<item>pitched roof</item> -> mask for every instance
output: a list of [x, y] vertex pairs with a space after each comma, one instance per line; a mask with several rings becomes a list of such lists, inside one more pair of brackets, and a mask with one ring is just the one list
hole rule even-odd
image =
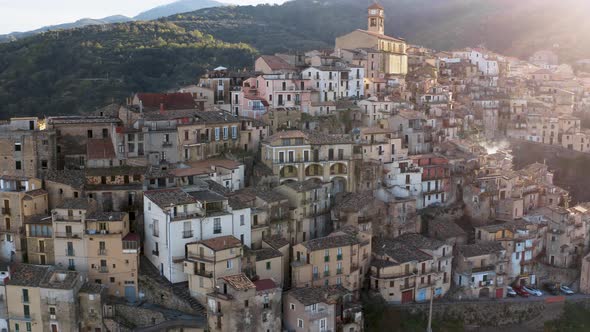
[[81, 170], [56, 170], [52, 169], [44, 172], [43, 176], [42, 176], [45, 180], [57, 183], [64, 184], [68, 185], [75, 189], [83, 189], [86, 182], [85, 172]]
[[306, 192], [311, 190], [320, 188], [322, 187], [322, 183], [320, 180], [316, 179], [307, 179], [309, 180], [301, 181], [296, 181], [285, 183], [284, 186], [286, 186], [298, 192]]
[[263, 238], [263, 242], [267, 243], [269, 246], [275, 249], [279, 249], [283, 247], [287, 246], [290, 244], [288, 240], [278, 235], [273, 235]]
[[260, 58], [268, 65], [271, 70], [294, 70], [295, 68], [283, 59], [281, 57], [272, 55], [262, 55]]
[[245, 291], [249, 289], [255, 289], [256, 287], [254, 283], [243, 273], [242, 273], [234, 275], [218, 278], [224, 280], [226, 283], [232, 287], [237, 290], [243, 290]]
[[233, 236], [229, 235], [227, 236], [223, 236], [197, 242], [198, 243], [202, 244], [215, 251], [218, 251], [236, 247], [240, 247], [242, 245], [241, 241]]
[[116, 156], [112, 141], [107, 138], [103, 139], [88, 139], [86, 148], [87, 152], [87, 160], [100, 159], [112, 159], [116, 158]]
[[80, 273], [73, 271], [62, 271], [53, 266], [46, 266], [27, 264], [15, 264], [10, 280], [6, 283], [9, 285], [58, 289], [71, 289], [77, 281]]
[[150, 190], [144, 192], [144, 196], [146, 196], [153, 202], [163, 209], [171, 206], [178, 205], [182, 205], [196, 203], [198, 202], [198, 200], [186, 192], [179, 188], [169, 188], [171, 189]]
[[276, 249], [272, 248], [261, 248], [263, 249], [251, 250], [252, 254], [256, 255], [256, 260], [257, 262], [266, 260], [283, 256], [281, 252]]
[[388, 256], [392, 259], [399, 264], [415, 261], [420, 262], [430, 260], [432, 256], [418, 249], [403, 242], [394, 240], [384, 239], [380, 239], [378, 238], [373, 241], [373, 252], [377, 254], [377, 255]]
[[196, 108], [197, 104], [194, 98], [191, 93], [175, 92], [177, 93], [139, 93], [135, 96], [142, 102], [143, 107], [150, 108], [155, 108], [159, 109], [162, 104], [165, 110], [191, 109]]
[[385, 8], [383, 7], [379, 4], [376, 2], [375, 2], [370, 6], [369, 5], [368, 9], [379, 9], [383, 10]]
[[275, 282], [271, 279], [261, 279], [263, 280], [258, 280], [253, 282], [256, 288], [256, 291], [261, 291], [278, 288]]
[[392, 41], [403, 42], [404, 40], [397, 38], [392, 37], [385, 35], [380, 34], [375, 32], [359, 29], [355, 30], [359, 32], [360, 32], [376, 37], [383, 39]]
[[359, 243], [356, 237], [346, 234], [336, 235], [318, 238], [301, 243], [305, 247], [312, 251], [321, 250], [331, 248], [341, 247], [353, 245]]
[[498, 252], [505, 250], [501, 243], [496, 241], [491, 241], [487, 242], [482, 242], [473, 244], [465, 245], [461, 245], [457, 247], [458, 251], [462, 253], [464, 257], [473, 257], [478, 256], [485, 255]]
[[346, 289], [339, 285], [335, 285], [333, 286], [310, 287], [295, 289], [288, 292], [288, 294], [296, 299], [301, 303], [306, 306], [307, 306], [319, 303], [335, 304], [343, 296], [349, 293]]
[[92, 200], [87, 198], [65, 198], [55, 207], [58, 209], [75, 209], [86, 210], [90, 208]]

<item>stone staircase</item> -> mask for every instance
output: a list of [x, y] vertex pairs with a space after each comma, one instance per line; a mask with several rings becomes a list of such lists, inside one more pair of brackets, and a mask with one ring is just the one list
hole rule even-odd
[[174, 284], [170, 282], [162, 276], [160, 274], [157, 268], [153, 266], [149, 260], [145, 256], [141, 256], [140, 269], [140, 274], [149, 278], [155, 281], [161, 286], [170, 290], [172, 294], [184, 302], [189, 304], [189, 305], [196, 313], [201, 315], [206, 316], [206, 310], [196, 299], [191, 296], [189, 291], [188, 282], [183, 282]]

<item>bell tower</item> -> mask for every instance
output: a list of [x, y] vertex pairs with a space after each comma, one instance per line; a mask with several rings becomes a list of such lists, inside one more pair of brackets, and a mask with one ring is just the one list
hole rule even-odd
[[384, 35], [384, 8], [377, 3], [375, 3], [368, 8], [368, 31], [380, 34], [380, 35]]

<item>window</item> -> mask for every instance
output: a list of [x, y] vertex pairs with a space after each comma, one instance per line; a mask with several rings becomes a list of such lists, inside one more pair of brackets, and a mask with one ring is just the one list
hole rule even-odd
[[301, 319], [297, 319], [297, 325], [299, 328], [303, 328], [304, 327], [303, 322], [303, 320]]
[[249, 306], [249, 302], [250, 301], [246, 300], [244, 302], [244, 307], [248, 307]]
[[21, 143], [15, 143], [14, 147], [14, 151], [21, 151]]
[[[28, 332], [32, 331], [32, 326], [31, 322], [26, 322], [26, 331]], [[56, 330], [57, 332], [57, 329]]]
[[19, 332], [20, 331], [20, 327], [18, 323], [15, 323], [14, 327], [16, 332]]
[[15, 164], [15, 168], [16, 170], [20, 170], [22, 169], [22, 165], [21, 161], [16, 161]]
[[26, 318], [30, 318], [30, 309], [29, 305], [23, 305], [23, 309], [24, 317]]
[[22, 302], [24, 303], [28, 303], [29, 301], [29, 294], [28, 289], [22, 289]]
[[295, 304], [291, 303], [290, 304], [290, 310], [294, 311], [295, 309]]
[[93, 138], [93, 131], [91, 130], [87, 130], [87, 137], [89, 138]]
[[228, 127], [224, 127], [223, 130], [223, 139], [226, 140], [228, 139]]
[[218, 141], [219, 141], [220, 137], [220, 128], [215, 128], [215, 140]]
[[240, 226], [244, 226], [245, 222], [245, 217], [244, 215], [240, 215]]
[[237, 139], [237, 126], [232, 126], [232, 139]]
[[266, 270], [271, 270], [271, 262], [266, 262]]
[[220, 234], [222, 232], [221, 225], [221, 218], [214, 218], [214, 234]]
[[229, 261], [228, 259], [226, 265], [227, 269], [232, 269], [233, 267], [233, 260], [230, 259]]

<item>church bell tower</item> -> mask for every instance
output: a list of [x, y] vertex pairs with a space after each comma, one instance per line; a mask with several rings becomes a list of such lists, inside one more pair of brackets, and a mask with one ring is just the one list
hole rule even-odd
[[377, 3], [375, 3], [368, 8], [368, 31], [376, 33], [384, 36], [384, 8]]

